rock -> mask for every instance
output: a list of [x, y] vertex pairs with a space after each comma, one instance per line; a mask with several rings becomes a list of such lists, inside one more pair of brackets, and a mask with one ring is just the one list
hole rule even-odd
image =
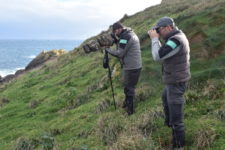
[[12, 74], [5, 76], [2, 80], [2, 82], [7, 82], [14, 78], [16, 76], [13, 74]]
[[0, 75], [0, 84], [2, 84], [3, 80], [3, 79]]
[[66, 53], [66, 51], [64, 50], [52, 50], [50, 51], [44, 51], [42, 52], [35, 58], [26, 66], [25, 70], [29, 70], [39, 66], [46, 62], [47, 61], [51, 59], [62, 55]]
[[15, 74], [11, 74], [4, 77], [1, 77], [0, 75], [0, 83], [8, 82], [20, 74], [21, 74], [26, 70], [22, 69], [17, 71], [16, 72]]
[[23, 69], [17, 70], [15, 74], [12, 74], [8, 75], [5, 77], [4, 78], [0, 76], [0, 84], [5, 83], [3, 82], [8, 82], [19, 75], [27, 71], [28, 70], [32, 69], [41, 65], [45, 63], [45, 62], [54, 58], [62, 55], [66, 53], [66, 51], [61, 49], [59, 50], [44, 51], [42, 52], [27, 65], [25, 69]]
[[25, 72], [25, 69], [19, 69], [21, 70], [17, 70], [15, 74], [17, 76]]

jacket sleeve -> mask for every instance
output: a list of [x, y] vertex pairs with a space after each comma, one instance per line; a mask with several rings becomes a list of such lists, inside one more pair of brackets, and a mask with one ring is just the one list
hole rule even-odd
[[152, 55], [154, 60], [156, 61], [160, 61], [159, 54], [158, 52], [161, 47], [161, 44], [158, 38], [153, 38], [152, 41], [152, 45], [151, 43], [152, 47]]
[[129, 35], [122, 37], [119, 41], [118, 49], [115, 50], [109, 49], [106, 50], [112, 55], [119, 58], [123, 58], [126, 54], [127, 52], [130, 48], [132, 43], [132, 39], [130, 35]]
[[178, 53], [181, 48], [181, 44], [180, 43], [177, 39], [173, 38], [168, 40], [162, 47], [161, 44], [158, 38], [153, 38], [152, 41], [152, 55], [154, 60], [157, 61], [161, 61], [171, 57], [177, 53]]

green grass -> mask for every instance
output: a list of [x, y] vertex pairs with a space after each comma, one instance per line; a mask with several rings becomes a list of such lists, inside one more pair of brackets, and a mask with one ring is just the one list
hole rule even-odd
[[[45, 64], [40, 68], [32, 71], [0, 87], [0, 150], [14, 149], [21, 150], [31, 149], [90, 150], [97, 150], [111, 149], [115, 150], [162, 149], [168, 149], [171, 143], [171, 130], [163, 125], [163, 115], [161, 97], [161, 93], [163, 89], [163, 84], [161, 80], [161, 65], [153, 61], [150, 48], [150, 40], [146, 33], [155, 22], [162, 16], [169, 16], [174, 17], [178, 25], [187, 35], [191, 44], [191, 69], [192, 77], [189, 90], [185, 94], [186, 101], [185, 108], [185, 119], [187, 143], [186, 149], [209, 149], [222, 150], [225, 146], [225, 104], [224, 100], [225, 92], [225, 79], [224, 30], [224, 0], [203, 2], [203, 1], [191, 0], [193, 1], [173, 1], [168, 4], [164, 3], [159, 5], [148, 8], [141, 12], [123, 19], [124, 24], [133, 28], [137, 33], [141, 40], [143, 66], [140, 79], [136, 89], [135, 114], [128, 117], [125, 111], [120, 107], [124, 98], [120, 65], [118, 63], [117, 59], [110, 57], [110, 64], [114, 70], [113, 77], [113, 84], [115, 88], [115, 97], [118, 108], [119, 109], [115, 110], [112, 102], [112, 95], [107, 75], [108, 71], [102, 68], [102, 60], [103, 54], [99, 52], [88, 54], [84, 54], [82, 49], [78, 48], [73, 51]], [[199, 35], [201, 36], [202, 40], [192, 40]], [[203, 57], [202, 52], [207, 53], [207, 58]], [[3, 98], [10, 101], [4, 103]]]

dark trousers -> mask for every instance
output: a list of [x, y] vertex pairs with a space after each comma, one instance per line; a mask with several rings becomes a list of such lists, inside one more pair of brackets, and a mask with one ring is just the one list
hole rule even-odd
[[186, 83], [184, 82], [180, 82], [182, 83], [171, 84], [167, 84], [163, 91], [162, 98], [165, 116], [165, 123], [167, 126], [172, 128], [173, 143], [173, 147], [175, 148], [179, 148], [184, 146], [185, 144], [185, 134], [183, 118], [183, 114], [184, 100], [183, 96], [185, 92], [186, 88]]
[[140, 76], [141, 68], [140, 69], [128, 70], [124, 70], [123, 73], [124, 86], [125, 102], [124, 100], [125, 104], [125, 107], [127, 107], [127, 110], [128, 114], [132, 114], [134, 111], [133, 102], [135, 95], [135, 88], [138, 82], [139, 76]]

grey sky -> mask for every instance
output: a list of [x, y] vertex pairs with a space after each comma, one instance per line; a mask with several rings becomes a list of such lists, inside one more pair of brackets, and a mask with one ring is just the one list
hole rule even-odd
[[148, 7], [152, 5], [160, 4], [161, 0], [0, 0], [0, 39], [84, 39], [94, 35], [98, 33], [102, 30], [106, 29], [113, 23], [123, 17], [124, 13], [131, 15]]

